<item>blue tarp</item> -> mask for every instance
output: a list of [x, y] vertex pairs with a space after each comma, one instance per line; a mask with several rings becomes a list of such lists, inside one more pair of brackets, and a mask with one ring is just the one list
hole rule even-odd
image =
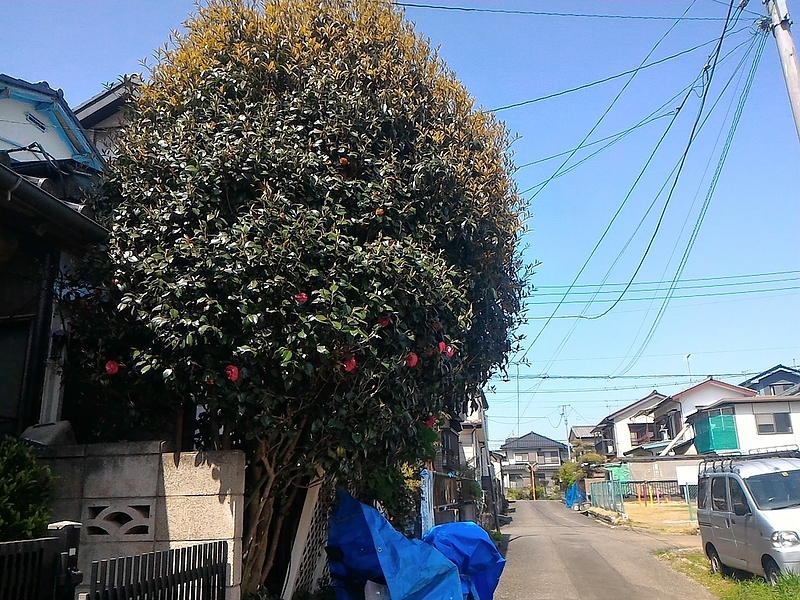
[[567, 508], [573, 508], [573, 506], [582, 504], [587, 501], [587, 496], [584, 490], [580, 489], [577, 482], [574, 482], [566, 492], [565, 497], [565, 503]]
[[364, 586], [368, 580], [387, 585], [392, 600], [461, 600], [461, 584], [456, 566], [434, 547], [421, 541], [408, 539], [395, 529], [377, 510], [361, 503], [348, 494], [340, 492], [338, 496], [338, 505], [331, 516], [328, 538], [328, 549], [329, 567], [337, 600], [364, 600]]
[[483, 528], [472, 522], [453, 522], [433, 527], [424, 537], [423, 541], [432, 545], [455, 564], [461, 577], [463, 598], [468, 599], [470, 592], [475, 600], [491, 600], [505, 565], [505, 560], [498, 551], [494, 543]]

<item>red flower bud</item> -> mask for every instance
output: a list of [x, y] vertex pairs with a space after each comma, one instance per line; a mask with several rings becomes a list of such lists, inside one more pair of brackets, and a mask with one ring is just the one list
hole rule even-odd
[[432, 327], [436, 332], [441, 331], [442, 327], [440, 323], [436, 322], [432, 323]]
[[438, 344], [438, 348], [440, 353], [445, 352], [446, 348], [446, 346], [445, 342], [441, 341]]
[[343, 166], [347, 166], [349, 163], [348, 159], [345, 157], [341, 157], [339, 160], [340, 165]]
[[234, 365], [228, 365], [225, 369], [225, 373], [228, 380], [235, 382], [239, 380], [240, 374], [238, 367]]
[[343, 364], [344, 364], [344, 370], [347, 372], [352, 372], [356, 367], [356, 360], [354, 356], [350, 356]]
[[119, 373], [120, 367], [119, 363], [110, 359], [105, 365], [105, 370], [108, 375], [115, 375]]
[[382, 317], [377, 320], [377, 323], [383, 328], [388, 327], [390, 324], [390, 319], [385, 317]]
[[412, 352], [410, 352], [407, 356], [405, 360], [405, 362], [406, 366], [411, 367], [415, 367], [418, 363], [418, 357], [416, 353]]
[[294, 295], [294, 297], [297, 303], [302, 304], [306, 302], [307, 302], [308, 298], [307, 294], [302, 292]]
[[425, 422], [425, 425], [430, 428], [434, 428], [433, 427], [437, 422], [436, 418], [434, 416], [430, 416]]

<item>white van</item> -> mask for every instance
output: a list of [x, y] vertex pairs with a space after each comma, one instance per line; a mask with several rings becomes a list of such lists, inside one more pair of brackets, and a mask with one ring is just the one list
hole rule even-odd
[[698, 519], [704, 550], [710, 561], [712, 572], [722, 572], [730, 568], [745, 570], [761, 576], [774, 585], [780, 573], [790, 571], [800, 574], [800, 453], [784, 454], [735, 456], [707, 459], [700, 463], [698, 477]]

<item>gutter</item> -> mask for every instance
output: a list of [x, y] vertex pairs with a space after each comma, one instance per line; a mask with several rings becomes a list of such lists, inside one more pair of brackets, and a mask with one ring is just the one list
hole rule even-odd
[[[79, 213], [70, 207], [64, 202], [33, 184], [4, 165], [0, 164], [0, 190], [7, 193], [8, 201], [13, 202], [14, 197], [22, 205], [36, 213], [52, 225], [58, 231], [75, 236], [81, 244], [95, 244], [105, 241], [109, 235], [109, 231], [93, 220]], [[0, 204], [5, 199], [0, 198]]]

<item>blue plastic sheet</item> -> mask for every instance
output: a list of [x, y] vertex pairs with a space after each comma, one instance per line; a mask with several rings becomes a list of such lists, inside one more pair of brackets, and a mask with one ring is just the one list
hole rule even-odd
[[573, 508], [573, 506], [582, 504], [587, 501], [587, 497], [585, 491], [578, 486], [578, 482], [574, 482], [567, 490], [565, 496], [565, 503], [567, 508]]
[[435, 547], [457, 567], [462, 583], [462, 595], [465, 600], [471, 595], [476, 600], [491, 600], [505, 565], [505, 561], [484, 529], [472, 522], [454, 522], [435, 526], [424, 536], [423, 541]]
[[328, 538], [328, 549], [329, 567], [337, 600], [364, 600], [364, 586], [368, 580], [387, 585], [392, 600], [459, 600], [461, 596], [461, 584], [457, 567], [434, 547], [421, 541], [407, 539], [399, 532], [376, 510], [359, 502], [348, 494], [340, 492], [338, 496], [338, 505], [331, 516]]

